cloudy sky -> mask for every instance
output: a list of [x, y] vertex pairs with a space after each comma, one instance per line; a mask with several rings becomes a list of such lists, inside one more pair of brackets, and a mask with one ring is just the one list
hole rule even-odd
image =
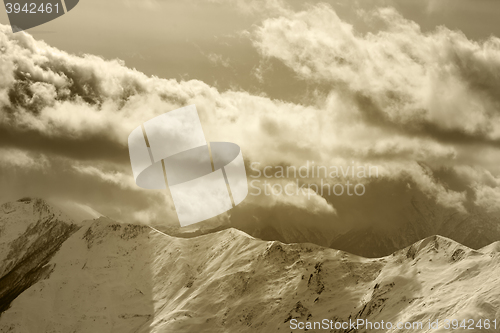
[[[261, 169], [267, 166], [303, 166], [309, 161], [325, 166], [376, 165], [380, 177], [360, 180], [367, 188], [364, 196], [305, 195], [291, 196], [249, 196], [240, 206], [206, 223], [286, 223], [343, 230], [359, 224], [392, 225], [404, 220], [413, 198], [425, 199], [437, 209], [466, 214], [477, 211], [496, 215], [500, 214], [500, 49], [499, 2], [494, 0], [390, 1], [283, 2], [275, 1], [182, 1], [83, 0], [73, 11], [54, 21], [22, 33], [12, 34], [4, 11], [0, 17], [0, 113], [0, 202], [15, 200], [23, 196], [35, 196], [87, 206], [116, 220], [171, 226], [178, 225], [171, 198], [163, 191], [143, 190], [135, 185], [129, 162], [127, 137], [134, 128], [152, 117], [188, 104], [196, 104], [207, 140], [235, 142], [242, 148], [249, 176], [253, 173], [249, 166], [257, 161]], [[293, 179], [269, 179], [270, 184], [289, 184]], [[326, 179], [331, 185], [346, 179]]]

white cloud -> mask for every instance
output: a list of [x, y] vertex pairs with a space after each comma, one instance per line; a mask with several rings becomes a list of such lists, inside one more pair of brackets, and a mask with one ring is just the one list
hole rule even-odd
[[[247, 201], [265, 207], [272, 207], [277, 205], [284, 206], [291, 206], [306, 210], [315, 214], [336, 215], [336, 210], [331, 203], [327, 202], [325, 198], [320, 195], [321, 191], [317, 186], [305, 184], [298, 184], [296, 180], [292, 181], [288, 180], [277, 180], [269, 181], [268, 179], [262, 180], [255, 180], [250, 179], [251, 183], [251, 189]], [[324, 190], [326, 194], [327, 189]]]
[[98, 178], [102, 181], [111, 183], [119, 186], [123, 188], [130, 188], [135, 189], [135, 183], [131, 175], [116, 171], [104, 171], [94, 166], [88, 165], [75, 164], [71, 166], [74, 170], [81, 174], [90, 176]]
[[12, 148], [4, 148], [0, 147], [0, 167], [8, 167], [18, 169], [33, 169], [42, 170], [46, 169], [50, 167], [50, 162], [48, 158], [43, 154], [31, 153], [23, 150]]
[[375, 118], [379, 121], [406, 127], [411, 130], [448, 133], [455, 132], [489, 141], [500, 140], [500, 115], [497, 111], [500, 103], [497, 92], [500, 87], [500, 80], [496, 74], [500, 69], [500, 38], [492, 37], [483, 42], [475, 42], [467, 39], [465, 35], [442, 27], [431, 33], [423, 33], [416, 23], [405, 19], [393, 9], [387, 8], [366, 14], [371, 19], [379, 19], [387, 28], [376, 33], [360, 34], [349, 24], [341, 20], [333, 9], [326, 5], [318, 5], [301, 12], [288, 12], [284, 15], [266, 20], [254, 32], [254, 43], [263, 56], [278, 58], [303, 78], [331, 84], [348, 96], [356, 98], [365, 116]]

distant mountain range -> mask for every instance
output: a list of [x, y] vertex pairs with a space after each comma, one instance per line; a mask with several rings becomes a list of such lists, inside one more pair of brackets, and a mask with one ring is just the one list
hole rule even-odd
[[[104, 217], [77, 224], [41, 199], [26, 199], [0, 206], [0, 332], [190, 332], [290, 332], [293, 324], [323, 321], [341, 322], [363, 319], [372, 322], [421, 322], [425, 324], [419, 332], [437, 332], [427, 327], [429, 321], [449, 319], [498, 320], [500, 316], [500, 242], [495, 242], [476, 251], [443, 236], [430, 236], [385, 257], [370, 259], [312, 244], [286, 244], [276, 241], [264, 241], [232, 228], [192, 238], [182, 238], [170, 236], [148, 226], [122, 224]], [[456, 232], [468, 241], [484, 241], [479, 232], [464, 227]], [[393, 332], [397, 330], [333, 329], [326, 332]], [[499, 328], [489, 327], [480, 332], [498, 332]], [[397, 246], [397, 242], [388, 246], [383, 239], [380, 248]], [[360, 234], [349, 241], [354, 242], [362, 240]], [[413, 329], [403, 329], [396, 332], [418, 332]], [[345, 246], [354, 246], [344, 237]], [[377, 238], [374, 230], [370, 237]]]
[[500, 240], [500, 216], [474, 210], [474, 208], [470, 208], [470, 212], [461, 213], [432, 204], [427, 200], [412, 200], [411, 204], [412, 208], [408, 210], [407, 219], [396, 226], [375, 228], [375, 227], [354, 228], [343, 234], [338, 235], [330, 242], [329, 247], [339, 249], [367, 257], [380, 257], [391, 253], [432, 235], [440, 235], [454, 240], [472, 249], [479, 249], [487, 245]]
[[[350, 225], [350, 221], [340, 221], [348, 228], [342, 231], [336, 230], [330, 226], [318, 225], [312, 221], [306, 221], [298, 222], [268, 219], [264, 221], [256, 221], [252, 223], [242, 223], [237, 219], [232, 219], [232, 227], [243, 231], [257, 238], [265, 240], [276, 240], [286, 243], [310, 243], [341, 250], [354, 254], [366, 257], [373, 258], [389, 255], [418, 241], [433, 235], [440, 235], [454, 240], [473, 249], [479, 249], [495, 241], [500, 241], [500, 215], [487, 213], [476, 208], [472, 205], [468, 208], [468, 212], [462, 213], [450, 208], [444, 208], [423, 195], [416, 195], [411, 201], [405, 202], [405, 206], [400, 208], [400, 220], [387, 222], [369, 220], [380, 220], [380, 216], [375, 213], [373, 217], [367, 216], [367, 223], [358, 223]], [[172, 233], [177, 236], [184, 237], [182, 234]]]

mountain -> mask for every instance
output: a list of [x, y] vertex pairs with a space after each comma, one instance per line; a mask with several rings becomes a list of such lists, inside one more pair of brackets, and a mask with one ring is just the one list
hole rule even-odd
[[[312, 220], [310, 216], [303, 216], [296, 210], [290, 209], [280, 216], [274, 213], [261, 219], [254, 216], [247, 210], [243, 212], [237, 210], [232, 214], [229, 226], [242, 231], [252, 236], [263, 240], [287, 243], [309, 243], [341, 250], [364, 257], [375, 258], [389, 255], [418, 241], [433, 235], [442, 235], [473, 249], [479, 249], [500, 239], [500, 215], [496, 213], [487, 213], [472, 205], [467, 206], [467, 212], [459, 212], [452, 208], [443, 207], [424, 195], [417, 193], [408, 198], [404, 198], [396, 211], [388, 212], [389, 208], [374, 205], [364, 210], [360, 216], [355, 208], [349, 209], [350, 214], [340, 213], [332, 221]], [[161, 225], [154, 226], [167, 234], [177, 237], [188, 238], [211, 233], [226, 229], [228, 225], [211, 225], [207, 223], [201, 223], [190, 228], [167, 228]], [[378, 208], [377, 213], [369, 214]], [[366, 219], [362, 224], [359, 219]]]
[[38, 199], [24, 198], [17, 202], [9, 203], [0, 206], [0, 313], [6, 310], [13, 299], [33, 284], [49, 275], [54, 265], [46, 265], [65, 240], [78, 229], [72, 220], [56, 209], [48, 205], [45, 201]]
[[481, 249], [480, 251], [484, 253], [489, 253], [493, 255], [497, 254], [495, 253], [500, 253], [500, 241], [497, 241]]
[[[368, 258], [376, 258], [389, 255], [420, 240], [433, 235], [442, 235], [473, 249], [479, 249], [500, 239], [500, 214], [486, 212], [471, 204], [467, 204], [467, 211], [460, 212], [453, 208], [447, 208], [440, 205], [434, 200], [419, 192], [415, 192], [399, 199], [396, 210], [389, 206], [385, 206], [379, 201], [368, 206], [352, 204], [346, 207], [334, 217], [312, 217], [291, 206], [285, 210], [270, 210], [262, 216], [254, 216], [251, 206], [244, 209], [232, 211], [230, 221], [207, 221], [184, 228], [164, 225], [161, 220], [152, 226], [169, 235], [182, 238], [190, 238], [212, 233], [232, 227], [257, 238], [268, 241], [279, 241], [285, 243], [309, 243], [340, 250]], [[392, 196], [382, 200], [395, 200]]]
[[336, 235], [328, 246], [333, 248], [368, 257], [374, 258], [387, 255], [402, 248], [406, 247], [419, 240], [434, 235], [441, 235], [452, 239], [464, 245], [474, 249], [479, 249], [500, 239], [500, 217], [488, 214], [471, 209], [466, 213], [460, 213], [450, 209], [440, 208], [423, 199], [411, 201], [412, 208], [406, 210], [406, 220], [396, 225], [373, 227], [369, 226], [354, 228], [342, 234]]
[[[193, 238], [176, 238], [147, 226], [122, 224], [101, 216], [98, 220], [87, 221], [62, 244], [46, 265], [52, 269], [18, 296], [0, 317], [0, 332], [275, 332], [290, 332], [293, 324], [323, 320], [344, 321], [364, 319], [374, 322], [422, 321], [424, 325], [420, 332], [436, 332], [425, 325], [430, 321], [449, 319], [500, 319], [500, 254], [497, 243], [475, 251], [450, 239], [439, 236], [428, 237], [386, 257], [370, 259], [311, 244], [285, 244], [275, 241], [261, 241], [233, 228]], [[361, 327], [359, 330], [340, 329], [325, 330], [333, 332], [367, 332]], [[499, 332], [491, 327], [480, 332]], [[368, 332], [396, 332], [384, 329]], [[417, 332], [412, 329], [404, 329], [397, 332]], [[320, 332], [311, 328], [309, 332]]]

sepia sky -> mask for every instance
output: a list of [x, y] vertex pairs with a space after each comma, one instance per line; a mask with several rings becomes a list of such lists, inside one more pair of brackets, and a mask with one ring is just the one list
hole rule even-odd
[[[468, 1], [338, 1], [334, 2], [272, 1], [106, 1], [82, 0], [74, 10], [58, 19], [24, 33], [12, 34], [6, 24], [0, 29], [0, 202], [15, 200], [23, 196], [37, 196], [84, 205], [117, 220], [176, 226], [173, 204], [164, 192], [139, 189], [132, 180], [126, 140], [131, 130], [156, 115], [193, 103], [197, 106], [207, 140], [238, 143], [248, 166], [255, 161], [262, 166], [301, 166], [312, 160], [318, 165], [377, 165], [381, 175], [375, 179], [361, 179], [368, 192], [363, 197], [331, 196], [250, 196], [238, 207], [209, 223], [275, 223], [280, 220], [314, 227], [343, 229], [358, 225], [396, 225], [405, 219], [412, 199], [427, 200], [438, 209], [467, 213], [478, 211], [498, 216], [500, 209], [500, 53], [499, 1], [490, 0]], [[286, 184], [290, 179], [270, 179], [273, 183]], [[3, 10], [0, 23], [8, 24]]]
[[[263, 61], [261, 54], [252, 44], [252, 39], [248, 34], [265, 19], [278, 15], [284, 5], [276, 1], [190, 0], [186, 1], [154, 0], [141, 1], [125, 0], [81, 0], [76, 11], [29, 31], [35, 38], [44, 40], [50, 45], [74, 54], [93, 54], [109, 59], [122, 59], [129, 68], [135, 68], [147, 75], [154, 75], [162, 78], [197, 79], [221, 89], [242, 89], [258, 94], [266, 94], [273, 98], [301, 101], [306, 97], [303, 91], [318, 88], [314, 83], [298, 80], [290, 68], [272, 60]], [[328, 3], [344, 22], [352, 24], [361, 33], [383, 28], [379, 22], [369, 22], [359, 11], [370, 11], [377, 7], [394, 6], [404, 17], [417, 23], [425, 33], [443, 25], [453, 30], [460, 30], [471, 40], [484, 40], [492, 35], [499, 36], [498, 14], [500, 10], [500, 2], [493, 0], [433, 0], [417, 1], [413, 0], [395, 1], [388, 0], [342, 1], [304, 1], [295, 0], [283, 2], [289, 9], [299, 11], [320, 3]], [[255, 72], [268, 67], [273, 68], [261, 74], [268, 80], [260, 81]], [[5, 11], [0, 11], [0, 23], [8, 23]]]

